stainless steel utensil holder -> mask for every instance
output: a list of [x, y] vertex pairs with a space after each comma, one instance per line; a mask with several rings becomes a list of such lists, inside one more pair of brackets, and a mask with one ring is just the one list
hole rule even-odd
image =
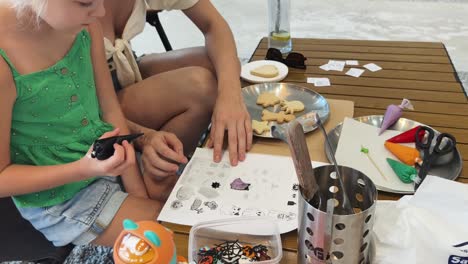
[[352, 205], [354, 213], [346, 215], [339, 205], [343, 202], [340, 187], [332, 185], [336, 176], [334, 165], [315, 168], [315, 175], [322, 197], [327, 201], [331, 199], [335, 205], [332, 218], [328, 217], [326, 208], [319, 209], [317, 204], [313, 201], [306, 201], [303, 196], [299, 194], [298, 257], [298, 263], [305, 264], [313, 263], [354, 264], [369, 263], [369, 251], [371, 240], [371, 233], [374, 220], [375, 207], [377, 196], [377, 191], [375, 186], [369, 178], [359, 171], [345, 166], [338, 166], [342, 175], [343, 185]]

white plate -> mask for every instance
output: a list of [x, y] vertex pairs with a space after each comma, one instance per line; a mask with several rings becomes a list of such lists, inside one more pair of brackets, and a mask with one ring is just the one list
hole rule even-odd
[[[246, 64], [242, 66], [241, 73], [241, 78], [251, 83], [259, 83], [278, 82], [282, 80], [287, 76], [288, 72], [288, 67], [284, 64], [280, 62], [268, 60], [262, 60], [258, 61], [254, 61]], [[276, 67], [277, 68], [279, 72], [278, 76], [271, 78], [265, 78], [252, 75], [250, 72], [252, 70], [259, 67], [263, 66], [266, 65], [272, 65]]]
[[[463, 166], [463, 160], [458, 149], [454, 153], [453, 157], [450, 158], [448, 163], [440, 164], [442, 165], [433, 165], [428, 173], [431, 175], [435, 175], [450, 180], [455, 180], [461, 173]], [[342, 122], [333, 129], [328, 132], [328, 137], [333, 149], [332, 153], [325, 142], [325, 150], [328, 160], [332, 161], [331, 155], [335, 154], [341, 134]], [[403, 132], [420, 125], [428, 126], [406, 118], [400, 118], [394, 125], [389, 128], [389, 130], [395, 130]], [[353, 118], [360, 122], [378, 127], [380, 127], [383, 119], [383, 115], [373, 115], [369, 116], [364, 116]], [[387, 188], [384, 186], [376, 186], [378, 190], [391, 193], [404, 194], [413, 194], [415, 191], [396, 190]]]

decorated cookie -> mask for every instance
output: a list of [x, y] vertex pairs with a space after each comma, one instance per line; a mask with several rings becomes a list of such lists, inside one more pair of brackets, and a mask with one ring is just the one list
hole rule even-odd
[[294, 114], [295, 112], [299, 112], [304, 110], [305, 106], [304, 105], [301, 101], [285, 101], [285, 100], [281, 102], [281, 110], [284, 110], [286, 114]]
[[275, 94], [271, 93], [261, 93], [258, 97], [256, 103], [263, 106], [264, 107], [273, 106], [279, 103], [280, 102], [280, 98], [278, 98]]
[[268, 121], [262, 121], [252, 120], [252, 125], [253, 131], [257, 134], [261, 134], [266, 131], [270, 131], [270, 126], [268, 126]]
[[262, 120], [265, 121], [275, 121], [280, 124], [286, 121], [286, 122], [290, 122], [291, 120], [295, 119], [295, 116], [291, 114], [287, 114], [283, 111], [281, 111], [278, 113], [271, 112], [267, 110], [263, 110], [262, 113]]
[[264, 65], [262, 66], [261, 66], [251, 70], [250, 72], [252, 75], [264, 78], [273, 78], [279, 75], [279, 72], [277, 67], [273, 65]]

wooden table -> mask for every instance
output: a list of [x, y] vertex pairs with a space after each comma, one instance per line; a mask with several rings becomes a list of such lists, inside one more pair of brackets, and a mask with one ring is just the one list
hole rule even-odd
[[[283, 81], [302, 85], [320, 93], [328, 99], [334, 99], [354, 101], [354, 116], [376, 115], [382, 115], [389, 104], [399, 104], [402, 98], [407, 98], [411, 100], [416, 110], [404, 112], [404, 117], [429, 125], [440, 131], [451, 133], [457, 138], [457, 146], [464, 160], [464, 168], [461, 175], [456, 181], [468, 183], [468, 171], [467, 167], [468, 149], [468, 101], [444, 45], [440, 43], [381, 41], [346, 40], [305, 39], [293, 39], [293, 51], [303, 53], [307, 58], [307, 70], [290, 69], [289, 76]], [[358, 60], [360, 64], [375, 63], [381, 66], [383, 70], [376, 72], [367, 71], [359, 78], [347, 76], [342, 72], [331, 71], [327, 72], [322, 70], [318, 66], [325, 64], [331, 59], [342, 60]], [[296, 263], [297, 236], [295, 231], [282, 235], [283, 247], [283, 259], [281, 263]], [[179, 254], [187, 256], [189, 227], [171, 224], [164, 224], [175, 231], [176, 246]], [[311, 84], [306, 83], [307, 77], [328, 77], [333, 84], [329, 87], [315, 87]], [[264, 59], [267, 49], [267, 39], [263, 38], [252, 56], [251, 61]], [[264, 152], [268, 145], [274, 143], [256, 140], [257, 152]], [[396, 200], [401, 196], [379, 192], [379, 199], [387, 199]], [[287, 146], [283, 146], [283, 152], [288, 153]], [[327, 124], [326, 129], [331, 129], [333, 124]]]
[[[321, 94], [327, 98], [349, 100], [355, 102], [354, 116], [376, 115], [382, 115], [389, 104], [400, 104], [402, 98], [410, 99], [416, 111], [404, 111], [403, 117], [426, 124], [440, 131], [453, 134], [457, 140], [457, 146], [464, 160], [463, 169], [458, 181], [468, 183], [468, 116], [468, 100], [443, 43], [347, 40], [305, 39], [293, 39], [293, 51], [302, 53], [307, 59], [307, 70], [291, 69], [284, 82], [295, 83], [309, 88]], [[384, 70], [373, 72], [367, 71], [359, 78], [347, 76], [342, 72], [321, 70], [318, 66], [325, 64], [331, 59], [342, 60], [359, 60], [360, 65], [375, 63], [381, 66]], [[307, 77], [328, 77], [333, 85], [329, 87], [316, 87], [312, 84], [306, 84]], [[251, 61], [264, 59], [267, 49], [267, 39], [263, 38], [252, 56]], [[351, 67], [346, 66], [345, 71]]]

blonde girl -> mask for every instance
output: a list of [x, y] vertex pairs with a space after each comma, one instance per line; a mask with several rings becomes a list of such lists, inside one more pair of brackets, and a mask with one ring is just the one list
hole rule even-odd
[[[90, 147], [96, 138], [129, 133], [127, 125], [118, 103], [107, 67], [102, 40], [103, 36], [97, 19], [105, 14], [103, 0], [2, 0], [0, 7], [0, 113], [0, 197], [12, 197], [20, 213], [26, 219], [49, 240], [57, 246], [73, 243], [77, 245], [91, 243], [111, 246], [121, 229], [121, 223], [124, 218], [139, 220], [156, 219], [161, 207], [160, 203], [147, 198], [151, 190], [146, 189], [135, 161], [135, 153], [132, 145], [127, 142], [115, 146], [115, 154], [107, 160], [101, 161], [89, 157]], [[125, 193], [117, 180], [117, 175], [121, 176]]]

